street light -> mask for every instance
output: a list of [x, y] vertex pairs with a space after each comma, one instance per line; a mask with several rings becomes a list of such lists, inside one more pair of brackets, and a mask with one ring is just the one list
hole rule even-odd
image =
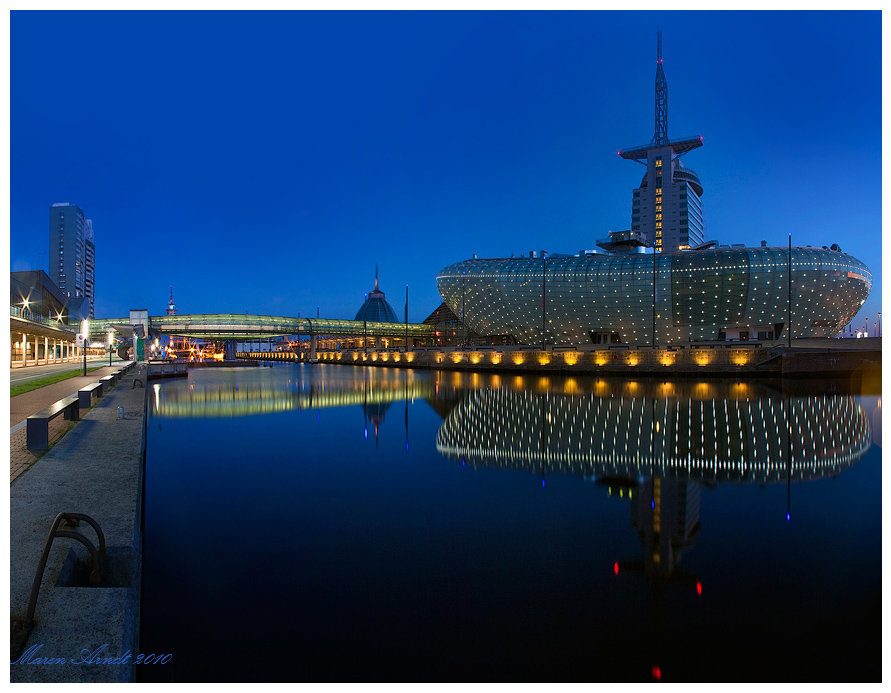
[[546, 350], [546, 264], [547, 254], [545, 251], [541, 251], [543, 263], [542, 288], [542, 351]]
[[878, 336], [881, 337], [881, 312], [879, 312], [878, 315]]
[[82, 323], [83, 345], [83, 352], [84, 364], [83, 375], [86, 376], [87, 374], [87, 355], [88, 335], [89, 327], [88, 320], [84, 319]]
[[113, 365], [112, 364], [112, 344], [113, 334], [112, 330], [109, 330], [108, 335], [108, 339], [109, 361], [109, 366]]

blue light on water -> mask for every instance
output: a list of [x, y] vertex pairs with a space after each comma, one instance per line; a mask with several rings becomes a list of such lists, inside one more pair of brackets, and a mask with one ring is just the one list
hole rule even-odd
[[791, 514], [792, 513], [788, 512], [786, 514], [786, 521], [789, 522], [791, 521]]
[[545, 479], [542, 479], [541, 485], [542, 483], [542, 488], [544, 488], [546, 484]]
[[655, 503], [654, 499], [652, 500], [651, 501], [651, 509], [654, 509], [655, 507]]
[[367, 426], [364, 430], [364, 436], [367, 441], [368, 434], [368, 431]]

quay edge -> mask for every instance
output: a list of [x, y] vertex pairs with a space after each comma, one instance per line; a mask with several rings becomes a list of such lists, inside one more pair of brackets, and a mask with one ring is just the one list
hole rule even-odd
[[[421, 347], [410, 349], [318, 351], [315, 362], [392, 367], [530, 373], [553, 373], [565, 375], [612, 375], [660, 377], [783, 377], [842, 376], [864, 371], [881, 371], [881, 338], [855, 340], [823, 339], [795, 340], [791, 348], [783, 343], [744, 344], [740, 343], [698, 343], [663, 345], [612, 345], [608, 348], [542, 347], [479, 346], [475, 347]], [[284, 352], [240, 352], [238, 359], [270, 363], [302, 361], [297, 355]]]

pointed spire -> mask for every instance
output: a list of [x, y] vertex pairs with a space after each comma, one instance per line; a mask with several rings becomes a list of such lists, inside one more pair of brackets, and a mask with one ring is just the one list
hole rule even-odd
[[176, 307], [174, 303], [173, 295], [172, 290], [172, 284], [170, 287], [170, 298], [168, 304], [167, 311], [167, 315], [176, 315]]
[[375, 272], [375, 291], [379, 291], [378, 282], [378, 266], [376, 263]]
[[656, 93], [655, 108], [655, 133], [651, 144], [656, 145], [668, 143], [667, 124], [667, 84], [663, 70], [662, 49], [662, 37], [661, 30], [657, 32], [657, 70], [655, 84]]

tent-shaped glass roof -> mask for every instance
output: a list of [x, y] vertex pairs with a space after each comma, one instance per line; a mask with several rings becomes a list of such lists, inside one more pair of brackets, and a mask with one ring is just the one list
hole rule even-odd
[[356, 321], [385, 322], [396, 323], [400, 322], [394, 310], [386, 300], [384, 292], [379, 290], [378, 283], [377, 269], [376, 267], [375, 280], [375, 286], [374, 290], [367, 294], [367, 298], [357, 313], [355, 319]]

